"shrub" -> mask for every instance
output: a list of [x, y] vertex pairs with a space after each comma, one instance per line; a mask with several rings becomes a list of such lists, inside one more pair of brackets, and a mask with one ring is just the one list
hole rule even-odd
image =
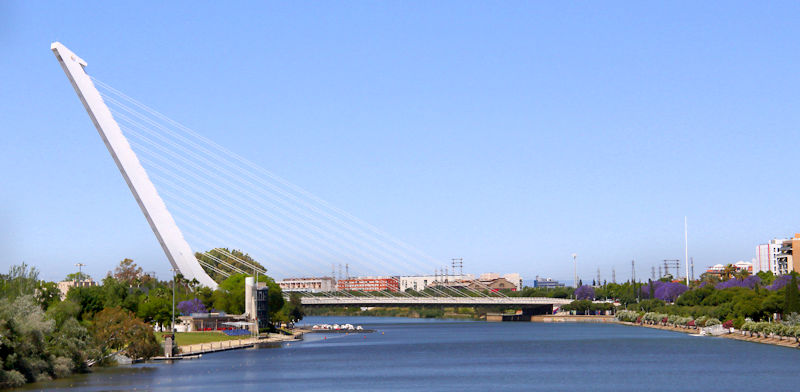
[[710, 318], [706, 320], [704, 325], [707, 327], [708, 327], [721, 324], [720, 320], [719, 320], [715, 318]]
[[724, 328], [728, 329], [733, 327], [733, 320], [728, 320], [723, 323], [723, 328]]
[[617, 312], [616, 316], [617, 320], [625, 322], [636, 322], [639, 317], [639, 313], [638, 313], [634, 311], [627, 310], [623, 310], [619, 312]]
[[6, 371], [0, 370], [0, 388], [9, 388], [22, 386], [26, 383], [26, 379], [24, 375], [16, 370], [8, 370]]

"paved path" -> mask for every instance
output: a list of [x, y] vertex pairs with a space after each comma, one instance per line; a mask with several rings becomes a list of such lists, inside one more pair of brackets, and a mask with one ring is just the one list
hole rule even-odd
[[269, 334], [269, 337], [256, 338], [252, 338], [195, 344], [178, 346], [179, 356], [183, 356], [200, 354], [254, 347], [257, 344], [291, 341], [301, 338], [302, 334], [291, 335]]

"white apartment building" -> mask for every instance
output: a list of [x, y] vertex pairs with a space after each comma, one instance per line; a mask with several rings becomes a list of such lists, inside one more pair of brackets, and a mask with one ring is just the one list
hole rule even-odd
[[774, 239], [765, 244], [761, 244], [756, 247], [756, 256], [753, 263], [753, 274], [762, 271], [772, 271], [776, 276], [779, 272], [778, 268], [777, 257], [780, 253], [780, 248], [786, 239]]
[[471, 274], [465, 274], [461, 275], [429, 275], [407, 276], [400, 276], [400, 290], [405, 291], [409, 289], [416, 291], [424, 290], [427, 286], [434, 282], [443, 283], [453, 282], [467, 280], [474, 280], [474, 276]]
[[323, 292], [330, 292], [336, 290], [336, 283], [334, 279], [330, 277], [317, 277], [315, 278], [288, 278], [277, 282], [282, 291], [287, 292], [308, 292], [312, 293]]

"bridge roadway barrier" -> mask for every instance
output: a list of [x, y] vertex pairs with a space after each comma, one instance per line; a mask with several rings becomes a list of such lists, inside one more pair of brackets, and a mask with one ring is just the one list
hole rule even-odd
[[493, 306], [500, 305], [517, 306], [550, 305], [564, 305], [570, 303], [574, 300], [569, 299], [538, 297], [343, 297], [319, 297], [305, 296], [301, 298], [301, 304], [309, 306], [342, 306], [346, 305], [357, 306], [421, 306], [436, 305], [469, 306]]

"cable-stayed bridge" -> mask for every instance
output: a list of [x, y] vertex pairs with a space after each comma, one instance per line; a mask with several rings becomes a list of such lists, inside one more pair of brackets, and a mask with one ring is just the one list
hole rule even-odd
[[[326, 276], [343, 264], [360, 275], [387, 276], [398, 281], [401, 276], [429, 274], [443, 263], [319, 198], [140, 102], [108, 84], [88, 75], [85, 70], [87, 63], [57, 41], [51, 48], [68, 77], [157, 238], [174, 270], [204, 286], [216, 288], [220, 281], [234, 274], [265, 275], [269, 266], [269, 275], [277, 277]], [[418, 291], [372, 292], [364, 290], [344, 290], [304, 295], [302, 302], [309, 305], [350, 305], [373, 306], [410, 305], [556, 305], [570, 301], [555, 299], [509, 297], [475, 279], [466, 282], [462, 280], [457, 289], [432, 285]]]

